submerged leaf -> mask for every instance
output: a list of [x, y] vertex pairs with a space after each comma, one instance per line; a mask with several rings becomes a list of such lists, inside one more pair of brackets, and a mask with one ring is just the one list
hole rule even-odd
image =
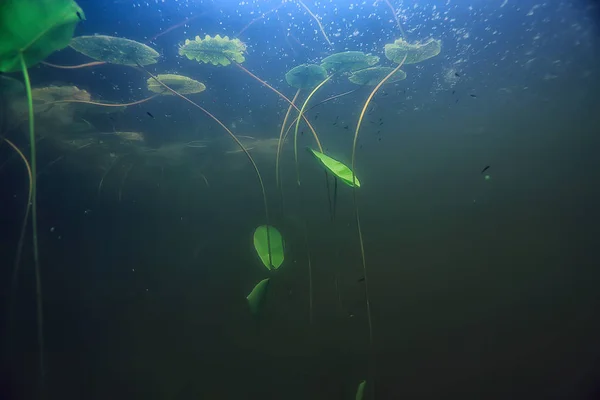
[[366, 380], [362, 380], [364, 381], [361, 381], [357, 389], [355, 400], [363, 400], [364, 396], [364, 391], [366, 383]]
[[72, 0], [1, 0], [0, 5], [0, 72], [13, 72], [21, 69], [20, 58], [22, 53], [27, 67], [35, 65], [54, 52], [68, 46], [74, 32], [75, 27], [80, 20], [84, 18], [83, 10]]
[[[173, 74], [159, 74], [155, 77], [161, 82], [168, 86], [180, 94], [192, 94], [199, 93], [205, 90], [206, 86], [200, 82], [185, 76]], [[151, 92], [167, 95], [173, 95], [173, 93], [169, 91], [152, 77], [147, 80], [147, 87]]]
[[247, 297], [247, 299], [251, 313], [254, 315], [258, 314], [264, 302], [268, 289], [270, 280], [267, 278], [262, 280], [258, 283]]
[[139, 64], [143, 66], [156, 63], [160, 55], [157, 51], [146, 45], [129, 39], [104, 35], [94, 35], [90, 36], [79, 36], [72, 39], [70, 45], [75, 50], [93, 59], [114, 64], [133, 66]]
[[195, 60], [199, 62], [208, 63], [215, 65], [220, 65], [227, 66], [233, 61], [239, 63], [243, 63], [245, 59], [242, 53], [246, 50], [246, 45], [238, 39], [231, 39], [227, 36], [223, 37], [219, 35], [212, 37], [207, 34], [203, 40], [197, 35], [194, 40], [186, 39], [184, 44], [179, 48], [179, 54], [186, 57], [191, 60]]
[[[266, 225], [262, 225], [255, 230], [253, 240], [255, 249], [261, 260], [267, 269], [278, 269], [282, 264], [284, 260], [284, 244], [283, 239], [279, 231], [275, 227]], [[270, 238], [271, 264], [269, 261], [269, 249], [268, 234]]]
[[286, 73], [285, 78], [287, 83], [291, 86], [300, 89], [310, 89], [315, 87], [327, 77], [327, 71], [319, 65], [313, 64], [303, 64], [295, 67]]
[[441, 41], [439, 40], [431, 39], [424, 43], [416, 43], [412, 44], [400, 38], [391, 44], [386, 44], [384, 47], [385, 56], [390, 60], [396, 63], [400, 63], [406, 57], [404, 64], [415, 64], [438, 55], [441, 50]]
[[379, 62], [379, 57], [377, 56], [366, 54], [360, 51], [347, 51], [334, 54], [327, 57], [322, 60], [321, 66], [329, 72], [335, 72], [339, 73], [355, 71], [372, 66]]
[[[326, 168], [350, 187], [354, 187], [353, 178], [353, 174], [350, 168], [344, 164], [318, 151], [309, 148], [309, 150], [322, 164]], [[357, 177], [354, 177], [356, 183], [356, 187], [360, 187], [360, 183]]]
[[[359, 85], [374, 86], [378, 84], [389, 74], [394, 70], [394, 68], [388, 67], [373, 67], [353, 72], [348, 78], [351, 82]], [[387, 84], [406, 79], [406, 73], [401, 70], [397, 70], [385, 83]]]

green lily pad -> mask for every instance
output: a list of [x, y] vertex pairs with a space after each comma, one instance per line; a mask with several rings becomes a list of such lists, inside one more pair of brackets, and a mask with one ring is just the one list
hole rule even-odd
[[[353, 174], [350, 168], [344, 164], [318, 151], [309, 148], [309, 150], [327, 169], [349, 186], [352, 187], [354, 186], [353, 181]], [[360, 187], [360, 183], [357, 177], [355, 177], [356, 187]]]
[[93, 35], [91, 36], [81, 36], [75, 37], [71, 40], [70, 45], [73, 49], [93, 59], [113, 64], [135, 66], [139, 64], [143, 66], [156, 63], [160, 55], [157, 51], [146, 45], [129, 39], [104, 35]]
[[337, 73], [350, 72], [366, 68], [374, 65], [379, 62], [379, 57], [377, 56], [366, 54], [360, 51], [347, 51], [334, 54], [327, 57], [322, 60], [321, 67], [332, 73], [337, 72]]
[[215, 65], [227, 66], [233, 61], [242, 64], [245, 60], [243, 53], [246, 49], [246, 45], [238, 39], [231, 39], [227, 36], [221, 37], [219, 34], [213, 37], [206, 35], [204, 39], [197, 36], [192, 40], [186, 39], [184, 44], [179, 49], [179, 54], [186, 57], [191, 60], [195, 60], [199, 62], [208, 63]]
[[366, 384], [366, 380], [362, 380], [364, 381], [361, 381], [357, 389], [355, 400], [363, 400], [364, 396], [364, 391]]
[[270, 280], [268, 278], [262, 280], [258, 283], [247, 297], [248, 302], [250, 310], [253, 315], [257, 315], [262, 307], [268, 290]]
[[[351, 82], [359, 85], [370, 86], [374, 86], [378, 84], [389, 74], [394, 70], [394, 68], [388, 67], [373, 67], [353, 72], [351, 74], [348, 78]], [[386, 84], [392, 83], [406, 79], [406, 73], [401, 70], [397, 70], [386, 82]]]
[[[185, 76], [173, 74], [159, 74], [155, 77], [161, 82], [168, 86], [180, 94], [192, 94], [199, 93], [205, 90], [206, 86], [202, 83], [191, 78]], [[165, 95], [173, 95], [173, 93], [169, 91], [152, 77], [147, 80], [147, 86], [150, 91]]]
[[390, 44], [386, 44], [384, 47], [385, 56], [390, 60], [396, 63], [400, 63], [406, 57], [404, 64], [413, 64], [418, 63], [438, 55], [441, 51], [441, 40], [430, 39], [424, 43], [409, 43], [401, 38]]
[[[253, 240], [255, 249], [261, 260], [267, 269], [278, 269], [282, 264], [284, 260], [284, 244], [283, 239], [279, 231], [274, 226], [268, 226], [268, 231], [267, 229], [267, 225], [261, 225], [255, 231]], [[271, 262], [269, 262], [269, 245], [267, 237], [267, 231], [270, 236]]]
[[295, 67], [286, 73], [285, 78], [287, 83], [291, 86], [300, 89], [310, 89], [315, 87], [327, 77], [327, 71], [319, 65], [313, 64], [303, 64]]
[[21, 70], [20, 58], [22, 53], [27, 67], [33, 66], [46, 58], [52, 53], [68, 46], [78, 22], [85, 17], [82, 9], [72, 0], [1, 0], [0, 5], [0, 72], [13, 72]]

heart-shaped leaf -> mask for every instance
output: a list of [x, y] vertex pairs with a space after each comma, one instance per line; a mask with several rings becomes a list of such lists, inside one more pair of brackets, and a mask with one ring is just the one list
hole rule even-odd
[[12, 72], [21, 70], [21, 53], [28, 67], [33, 66], [47, 57], [52, 53], [68, 46], [78, 22], [84, 18], [83, 10], [72, 0], [1, 0], [0, 5], [0, 72]]
[[[267, 269], [278, 269], [282, 264], [284, 260], [284, 244], [283, 239], [279, 231], [275, 227], [266, 225], [262, 225], [257, 228], [254, 233], [254, 247], [261, 260]], [[271, 257], [269, 257], [269, 245], [270, 245]], [[270, 243], [268, 240], [268, 233], [270, 237]]]
[[[321, 162], [321, 164], [350, 187], [354, 187], [353, 178], [353, 173], [349, 167], [342, 163], [318, 151], [309, 148], [308, 150]], [[356, 187], [360, 187], [360, 183], [357, 177], [354, 177], [356, 185]]]
[[270, 280], [268, 279], [264, 279], [258, 283], [247, 297], [247, 299], [251, 313], [254, 315], [258, 314], [263, 304], [268, 290]]

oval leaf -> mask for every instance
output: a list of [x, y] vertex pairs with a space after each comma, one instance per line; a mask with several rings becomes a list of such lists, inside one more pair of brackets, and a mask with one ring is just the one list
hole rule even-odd
[[[318, 151], [309, 148], [313, 155], [330, 171], [337, 177], [349, 186], [352, 187], [354, 186], [353, 181], [353, 173], [349, 167], [338, 161]], [[356, 183], [356, 187], [360, 187], [360, 183], [357, 177], [354, 178]]]
[[66, 47], [69, 43], [73, 35], [75, 27], [80, 20], [85, 18], [83, 11], [74, 0], [1, 0], [0, 5], [0, 72], [13, 72], [21, 69], [20, 60], [20, 54], [23, 54], [27, 67], [33, 66], [46, 58], [52, 53]]
[[270, 280], [268, 279], [264, 279], [258, 283], [247, 297], [247, 299], [251, 313], [254, 315], [258, 314], [264, 302], [267, 292]]
[[[279, 231], [275, 227], [266, 225], [262, 225], [257, 228], [254, 233], [254, 247], [261, 260], [267, 269], [278, 269], [282, 264], [284, 260], [284, 246], [283, 239]], [[269, 262], [269, 250], [268, 233], [270, 236], [271, 262]]]
[[364, 391], [366, 383], [366, 380], [362, 380], [364, 381], [361, 381], [357, 389], [356, 395], [355, 398], [357, 400], [363, 400], [364, 396]]

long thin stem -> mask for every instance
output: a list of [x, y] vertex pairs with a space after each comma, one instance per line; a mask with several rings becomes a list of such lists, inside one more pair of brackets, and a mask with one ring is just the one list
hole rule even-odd
[[[254, 78], [262, 84], [267, 87], [273, 91], [277, 94], [295, 109], [300, 113], [300, 109], [288, 98], [265, 81], [261, 79], [248, 70], [239, 63], [235, 63], [235, 65]], [[313, 126], [305, 116], [302, 116], [302, 118], [306, 123], [313, 134], [318, 147], [321, 152], [323, 152], [322, 146], [319, 139], [317, 134]]]
[[371, 348], [373, 345], [373, 332], [371, 311], [366, 262], [365, 255], [363, 237], [360, 222], [356, 192], [356, 184], [355, 165], [356, 147], [361, 124], [370, 102], [381, 86], [394, 74], [401, 68], [407, 56], [405, 56], [402, 62], [391, 72], [376, 86], [368, 97], [364, 105], [357, 123], [352, 149], [352, 157], [351, 168], [353, 176], [353, 183], [352, 187], [354, 208], [359, 238], [362, 262], [364, 278], [364, 284], [368, 319], [369, 331], [369, 341]]
[[257, 165], [248, 151], [234, 134], [221, 121], [208, 111], [190, 99], [171, 88], [161, 81], [146, 69], [138, 64], [138, 67], [144, 71], [158, 83], [169, 91], [202, 111], [215, 121], [224, 129], [240, 148], [244, 153], [253, 167], [258, 178], [262, 193], [264, 205], [267, 230], [267, 239], [269, 259], [269, 264], [272, 268], [272, 258], [270, 236], [269, 229], [270, 225], [268, 207], [265, 186]]
[[406, 39], [406, 36], [399, 19], [396, 13], [396, 11], [388, 0], [384, 0], [387, 4], [390, 9], [400, 31], [403, 39]]
[[286, 3], [285, 1], [281, 3], [281, 4], [274, 8], [262, 14], [258, 17], [249, 22], [246, 26], [241, 29], [234, 37], [237, 38], [254, 23], [257, 22], [273, 12], [277, 11], [279, 8], [283, 7]]
[[33, 177], [31, 167], [27, 159], [20, 149], [8, 139], [2, 137], [2, 140], [12, 147], [22, 160], [27, 170], [29, 184], [28, 187], [28, 194], [26, 208], [22, 222], [15, 260], [11, 280], [11, 293], [9, 299], [8, 326], [12, 325], [12, 318], [14, 307], [13, 301], [15, 300], [18, 279], [20, 268], [20, 263], [26, 230], [31, 208], [32, 196], [32, 189]]
[[283, 142], [285, 128], [292, 108], [301, 90], [302, 89], [298, 89], [290, 104], [288, 108], [282, 124], [278, 142], [276, 157], [276, 183], [278, 187], [280, 187], [279, 166], [280, 155]]
[[62, 65], [58, 65], [42, 61], [41, 64], [55, 68], [62, 69], [77, 69], [95, 66], [107, 64], [107, 62], [101, 61], [96, 61], [83, 64], [66, 66]]
[[[300, 185], [299, 170], [298, 162], [297, 143], [297, 137], [300, 119], [303, 117], [304, 110], [305, 110], [307, 105], [314, 94], [326, 83], [334, 76], [332, 74], [326, 78], [318, 85], [316, 86], [306, 99], [302, 107], [299, 111], [299, 115], [296, 121], [295, 129], [294, 134], [294, 150], [296, 169], [297, 182], [298, 186]], [[323, 152], [321, 146], [319, 151]]]
[[41, 377], [40, 387], [43, 394], [45, 387], [45, 373], [44, 350], [43, 323], [42, 294], [40, 266], [38, 248], [37, 219], [37, 196], [36, 173], [37, 164], [36, 159], [36, 146], [35, 137], [33, 104], [31, 92], [31, 85], [26, 63], [22, 52], [20, 54], [21, 68], [24, 78], [27, 95], [29, 122], [30, 156], [31, 170], [31, 204], [32, 226], [32, 241], [34, 260], [36, 287], [37, 321], [37, 336], [39, 352], [39, 365]]
[[137, 105], [144, 103], [155, 98], [161, 94], [154, 94], [154, 95], [134, 102], [118, 104], [119, 103], [104, 103], [91, 101], [81, 100], [60, 100], [44, 103], [44, 105], [52, 105], [62, 103], [80, 103], [99, 106], [110, 107], [125, 107]]
[[330, 40], [325, 32], [325, 31], [318, 17], [313, 13], [311, 11], [301, 0], [296, 0], [309, 14], [317, 23], [320, 30], [326, 40], [330, 46], [334, 46]]

